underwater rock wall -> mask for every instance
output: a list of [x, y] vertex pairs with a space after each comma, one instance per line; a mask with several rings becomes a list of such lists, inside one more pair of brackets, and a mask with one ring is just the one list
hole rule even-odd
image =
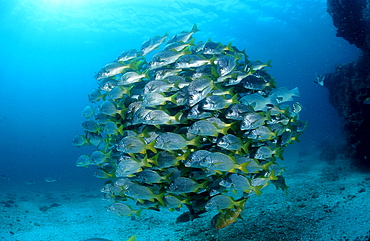
[[327, 0], [329, 14], [333, 17], [333, 23], [337, 28], [337, 36], [342, 37], [362, 50], [362, 54], [356, 61], [342, 65], [337, 66], [334, 73], [325, 74], [324, 85], [329, 91], [329, 98], [330, 102], [338, 112], [342, 119], [345, 129], [349, 155], [358, 163], [370, 167], [370, 91], [370, 69], [369, 65], [370, 61], [370, 0]]

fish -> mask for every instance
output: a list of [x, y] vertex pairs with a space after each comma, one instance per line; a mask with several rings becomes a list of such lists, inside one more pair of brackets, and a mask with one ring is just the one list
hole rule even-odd
[[145, 169], [147, 170], [142, 170], [141, 172], [137, 172], [133, 178], [132, 176], [132, 179], [140, 183], [144, 183], [148, 184], [159, 183], [166, 181], [168, 181], [168, 177], [166, 176], [161, 176], [157, 171], [151, 170]]
[[294, 113], [299, 113], [302, 109], [303, 108], [301, 104], [297, 102], [295, 102], [294, 104], [293, 102], [292, 109]]
[[202, 100], [201, 104], [201, 108], [205, 110], [218, 110], [222, 109], [227, 108], [232, 104], [234, 104], [238, 103], [237, 97], [238, 99], [238, 94], [236, 94], [230, 99], [229, 99], [219, 95], [215, 95], [209, 96]]
[[100, 81], [99, 84], [99, 90], [107, 92], [111, 91], [116, 85], [117, 87], [117, 80], [115, 78], [111, 77], [110, 78], [106, 78]]
[[149, 69], [153, 70], [176, 62], [181, 56], [192, 54], [189, 47], [186, 47], [185, 49], [179, 52], [171, 50], [164, 50], [160, 52], [159, 52], [153, 56], [152, 61], [148, 64], [150, 65]]
[[155, 167], [156, 166], [160, 168], [160, 169], [169, 167], [174, 166], [181, 160], [185, 159], [184, 156], [178, 156], [172, 153], [167, 152], [163, 151], [160, 151], [153, 157], [149, 159], [154, 163]]
[[88, 118], [92, 117], [94, 114], [94, 110], [92, 106], [86, 106], [83, 111], [82, 114], [83, 117]]
[[[224, 228], [235, 222], [239, 218], [240, 214], [243, 210], [244, 206], [242, 207], [237, 207], [230, 209], [228, 209], [223, 212], [221, 212], [216, 215], [212, 218], [211, 222], [214, 228], [217, 230]], [[245, 201], [244, 204], [245, 206]]]
[[152, 167], [147, 161], [145, 158], [143, 161], [139, 161], [129, 156], [127, 156], [121, 155], [118, 159], [119, 162], [118, 163], [116, 170], [116, 176], [119, 177], [127, 177], [131, 176], [136, 173], [140, 172], [146, 167]]
[[249, 75], [244, 79], [240, 82], [242, 83], [244, 88], [248, 90], [264, 90], [268, 87], [270, 87], [274, 85], [274, 83], [273, 81], [269, 82], [266, 82], [262, 77], [258, 77], [254, 75]]
[[117, 85], [110, 91], [109, 91], [108, 95], [107, 95], [110, 100], [116, 100], [124, 97], [130, 95], [130, 92], [134, 85], [128, 86], [130, 87], [122, 87], [124, 86]]
[[235, 70], [234, 70], [229, 73], [218, 77], [216, 83], [224, 83], [225, 86], [231, 86], [239, 84], [243, 79], [247, 77], [250, 73], [248, 73], [243, 71]]
[[[155, 76], [154, 75], [154, 80], [162, 80], [170, 76], [176, 76], [183, 70], [181, 69], [170, 69], [164, 68], [166, 69], [156, 69]], [[181, 77], [180, 75], [179, 77]]]
[[163, 36], [155, 36], [146, 41], [143, 42], [141, 46], [141, 55], [144, 56], [156, 49], [165, 41], [168, 36], [168, 33], [167, 33]]
[[200, 137], [195, 138], [191, 140], [189, 140], [185, 139], [182, 135], [174, 133], [169, 132], [165, 132], [160, 134], [159, 135], [156, 139], [156, 141], [154, 147], [158, 149], [165, 150], [178, 150], [183, 149], [189, 145], [200, 147], [199, 140]]
[[96, 80], [100, 81], [100, 80], [118, 75], [119, 74], [123, 73], [129, 69], [137, 70], [138, 68], [138, 60], [135, 60], [128, 63], [114, 62], [109, 63], [106, 65], [94, 76]]
[[201, 190], [206, 188], [208, 181], [208, 180], [200, 184], [193, 180], [189, 178], [181, 177], [177, 178], [169, 185], [168, 193], [178, 194], [182, 194], [186, 193], [197, 192], [200, 188]]
[[246, 114], [254, 112], [252, 108], [246, 105], [242, 104], [231, 104], [228, 108], [228, 109], [225, 116], [227, 119], [238, 120], [243, 120]]
[[198, 150], [189, 155], [191, 156], [189, 156], [184, 163], [185, 167], [201, 168], [202, 167], [200, 163], [204, 160], [206, 156], [207, 156], [212, 153], [211, 152], [206, 150]]
[[94, 132], [89, 132], [86, 134], [86, 138], [89, 144], [91, 145], [98, 146], [103, 140], [103, 138], [101, 134], [93, 133]]
[[236, 172], [237, 169], [245, 173], [248, 173], [248, 170], [246, 168], [248, 164], [249, 163], [244, 163], [240, 164], [236, 163], [236, 161], [234, 157], [232, 157], [220, 152], [213, 152], [205, 157], [203, 161], [200, 164], [201, 166], [217, 172]]
[[142, 52], [140, 51], [135, 50], [137, 49], [130, 49], [132, 50], [127, 50], [122, 52], [117, 58], [115, 61], [118, 62], [126, 62], [133, 59], [140, 57], [142, 54]]
[[253, 72], [259, 70], [263, 69], [265, 67], [272, 67], [271, 64], [271, 60], [270, 60], [265, 63], [262, 62], [258, 60], [256, 61], [250, 61], [245, 67], [244, 71], [247, 71], [252, 70]]
[[210, 41], [206, 43], [205, 43], [202, 50], [203, 54], [220, 54], [225, 52], [226, 51], [233, 51], [233, 48], [231, 47], [231, 43], [230, 43], [226, 46], [220, 43], [217, 43]]
[[217, 70], [220, 76], [224, 76], [228, 74], [233, 71], [236, 67], [236, 61], [234, 56], [226, 55], [223, 56], [217, 60]]
[[202, 109], [200, 104], [195, 104], [190, 110], [187, 116], [188, 119], [202, 119], [213, 116], [212, 115], [212, 113], [210, 112], [205, 111]]
[[265, 117], [257, 113], [246, 113], [241, 123], [240, 128], [242, 130], [249, 130], [258, 128], [258, 127], [262, 126], [265, 121], [268, 120], [268, 117]]
[[260, 146], [256, 152], [254, 157], [257, 159], [266, 159], [270, 158], [274, 155], [280, 158], [281, 160], [282, 156], [282, 150], [281, 148], [277, 148], [274, 150], [266, 146]]
[[282, 87], [278, 87], [280, 88], [274, 89], [270, 92], [270, 95], [275, 96], [276, 96], [276, 99], [277, 103], [281, 104], [281, 103], [289, 101], [293, 101], [293, 97], [300, 97], [300, 94], [297, 86], [291, 90], [286, 89], [288, 88]]
[[276, 135], [269, 127], [263, 126], [259, 126], [258, 128], [251, 130], [249, 134], [248, 133], [248, 137], [249, 139], [262, 140], [270, 140], [276, 137]]
[[98, 124], [94, 121], [93, 120], [89, 120], [82, 123], [82, 128], [86, 130], [87, 131], [92, 132], [96, 132], [96, 133], [100, 132], [100, 128]]
[[152, 201], [157, 200], [160, 204], [164, 206], [165, 204], [163, 200], [163, 198], [165, 193], [155, 194], [152, 189], [148, 187], [133, 183], [132, 184], [128, 184], [124, 189], [125, 190], [124, 192], [126, 196], [133, 198], [137, 200], [141, 203], [144, 203], [144, 200], [148, 200], [154, 202]]
[[230, 209], [236, 207], [242, 208], [247, 200], [248, 199], [243, 199], [239, 201], [234, 201], [231, 197], [223, 195], [218, 195], [214, 196], [206, 203], [205, 207], [206, 211], [219, 210]]
[[278, 103], [276, 95], [270, 95], [266, 97], [263, 96], [257, 93], [253, 93], [255, 94], [246, 95], [240, 99], [239, 100], [240, 103], [251, 107], [255, 110], [253, 111], [265, 111], [267, 110], [267, 106], [272, 105], [277, 105]]
[[189, 46], [194, 46], [195, 38], [194, 38], [189, 41], [190, 42], [186, 42], [180, 41], [174, 42], [167, 44], [166, 45], [163, 49], [164, 50], [171, 50], [180, 51]]
[[238, 137], [234, 135], [230, 134], [227, 134], [223, 136], [217, 141], [217, 146], [218, 146], [227, 150], [232, 150], [236, 151], [241, 149], [242, 147], [246, 153], [247, 151], [248, 153], [247, 145], [244, 144], [242, 140]]
[[324, 86], [324, 83], [326, 75], [320, 75], [316, 74], [316, 76], [315, 74], [316, 80], [313, 82], [316, 83], [321, 86]]
[[[146, 79], [150, 79], [149, 74], [148, 76], [149, 70], [147, 70], [142, 73], [140, 73], [132, 71], [127, 72], [122, 75], [117, 83], [117, 85], [123, 85], [123, 86], [127, 85], [131, 85], [134, 83], [138, 82], [145, 78]], [[134, 86], [130, 87], [132, 88]]]
[[204, 56], [192, 54], [189, 54], [181, 56], [175, 63], [175, 68], [182, 69], [184, 69], [198, 67], [203, 66], [201, 65], [211, 64], [214, 62], [214, 58], [210, 59], [205, 58]]
[[224, 134], [226, 135], [229, 128], [224, 128], [220, 129], [218, 128], [212, 123], [208, 121], [204, 120], [199, 120], [194, 123], [188, 128], [188, 132], [196, 135], [207, 136], [218, 136], [219, 133]]
[[116, 214], [119, 216], [131, 216], [135, 215], [139, 217], [140, 219], [141, 215], [140, 214], [142, 210], [134, 210], [128, 205], [121, 203], [117, 202], [112, 204], [107, 208], [108, 211]]
[[104, 127], [102, 131], [102, 133], [104, 133], [108, 135], [114, 135], [121, 134], [122, 136], [123, 132], [123, 125], [121, 125], [118, 127], [115, 122], [109, 121]]
[[97, 150], [92, 153], [90, 157], [91, 161], [91, 164], [96, 165], [102, 164], [103, 163], [108, 160], [111, 156], [111, 152], [106, 153], [102, 151]]
[[91, 158], [87, 155], [81, 155], [76, 162], [76, 166], [79, 167], [88, 167], [91, 163]]
[[116, 103], [114, 101], [110, 100], [105, 100], [100, 106], [100, 108], [99, 108], [101, 112], [102, 113], [109, 116], [114, 116], [117, 114], [119, 114], [124, 120], [124, 109], [121, 108], [123, 107], [118, 107]]
[[165, 111], [161, 110], [150, 110], [150, 111], [146, 113], [143, 117], [143, 121], [141, 123], [149, 125], [171, 125], [180, 124], [181, 122], [182, 112], [178, 112], [175, 116], [172, 116], [166, 113]]
[[89, 144], [91, 145], [88, 139], [86, 138], [84, 137], [86, 136], [80, 135], [75, 135], [75, 136], [72, 142], [73, 145], [79, 147], [86, 145], [90, 145]]
[[189, 197], [184, 200], [182, 200], [172, 195], [168, 195], [164, 197], [164, 201], [167, 208], [170, 209], [174, 209], [182, 207], [185, 203], [186, 204], [190, 205], [189, 199], [191, 198]]
[[143, 90], [143, 95], [145, 96], [150, 93], [163, 93], [173, 91], [175, 91], [179, 89], [174, 85], [176, 84], [168, 83], [167, 81], [163, 80], [152, 80], [146, 84]]
[[161, 93], [149, 93], [144, 97], [143, 102], [143, 106], [148, 107], [161, 105], [165, 105], [167, 101], [168, 102], [172, 102], [173, 104], [177, 104], [176, 97], [179, 94], [177, 93], [167, 97], [165, 94]]
[[116, 148], [118, 152], [127, 153], [146, 153], [146, 150], [149, 150], [155, 153], [158, 151], [155, 149], [155, 145], [156, 141], [155, 140], [150, 143], [145, 143], [145, 141], [141, 138], [133, 136], [126, 136], [128, 137], [123, 137], [119, 143]]
[[227, 188], [232, 190], [236, 190], [241, 191], [245, 193], [249, 193], [255, 189], [251, 184], [251, 179], [239, 174], [234, 173], [222, 180], [221, 181], [219, 184], [220, 185]]
[[188, 32], [184, 31], [171, 37], [168, 41], [167, 44], [168, 45], [175, 42], [186, 42], [191, 38], [193, 34], [199, 31], [198, 27], [197, 29], [197, 24], [194, 24], [191, 30], [191, 31]]
[[212, 90], [214, 86], [213, 80], [209, 78], [203, 78], [205, 77], [197, 79], [196, 79], [191, 82], [188, 87], [189, 101], [188, 103], [190, 107], [194, 106], [196, 104], [206, 97]]
[[101, 94], [100, 90], [96, 89], [93, 89], [88, 95], [89, 100], [90, 102], [95, 103], [99, 101], [100, 99], [104, 98], [105, 95], [103, 94]]

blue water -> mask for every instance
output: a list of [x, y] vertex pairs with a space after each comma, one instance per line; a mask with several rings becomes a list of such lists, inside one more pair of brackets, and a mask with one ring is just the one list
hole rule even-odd
[[197, 41], [205, 41], [209, 39], [226, 44], [231, 41], [241, 49], [245, 48], [251, 60], [259, 59], [264, 62], [272, 58], [272, 68], [267, 71], [275, 78], [278, 85], [290, 88], [298, 87], [302, 97], [297, 100], [304, 106], [300, 119], [308, 121], [309, 126], [302, 136], [300, 145], [312, 145], [324, 141], [333, 141], [342, 136], [340, 120], [328, 101], [327, 89], [314, 84], [315, 75], [333, 71], [335, 66], [355, 60], [360, 52], [344, 40], [335, 36], [336, 30], [329, 15], [326, 11], [326, 2], [322, 0], [299, 0], [281, 1], [247, 0], [223, 1], [219, 0], [205, 1], [155, 1], [143, 0], [139, 1], [97, 0], [0, 0], [0, 144], [1, 148], [0, 163], [0, 172], [15, 181], [23, 182], [27, 180], [38, 182], [49, 176], [80, 184], [88, 183], [96, 179], [92, 176], [93, 168], [77, 168], [74, 163], [80, 155], [90, 153], [85, 149], [74, 147], [71, 143], [74, 135], [83, 133], [81, 126], [84, 118], [80, 115], [85, 106], [89, 104], [87, 94], [98, 85], [93, 76], [100, 68], [117, 57], [122, 51], [134, 48], [138, 49], [144, 41], [155, 35], [162, 35], [167, 31], [170, 36], [183, 31], [189, 31], [195, 22], [201, 31], [195, 34]]

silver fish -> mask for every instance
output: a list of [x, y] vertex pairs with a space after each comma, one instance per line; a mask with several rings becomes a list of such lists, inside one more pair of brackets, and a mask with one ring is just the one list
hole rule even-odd
[[168, 36], [167, 32], [164, 36], [155, 36], [144, 42], [141, 46], [141, 52], [143, 56], [151, 52], [160, 46], [165, 40]]
[[193, 106], [199, 102], [203, 99], [210, 93], [211, 93], [212, 89], [214, 86], [213, 80], [209, 78], [199, 78], [190, 83], [188, 87], [189, 99], [189, 106]]
[[241, 124], [240, 129], [243, 130], [248, 130], [255, 129], [259, 127], [265, 122], [266, 118], [256, 113], [247, 113], [244, 117]]
[[188, 128], [188, 132], [196, 135], [209, 136], [216, 136], [220, 133], [225, 134], [227, 133], [227, 128], [218, 129], [214, 124], [208, 121], [204, 120], [199, 120], [194, 123]]
[[227, 55], [225, 55], [223, 56], [217, 60], [217, 70], [220, 75], [220, 76], [224, 76], [230, 73], [236, 66], [236, 62], [235, 57]]
[[184, 165], [187, 167], [199, 168], [203, 167], [199, 164], [205, 159], [206, 155], [207, 157], [210, 153], [211, 155], [211, 152], [206, 150], [199, 150], [194, 152], [193, 152], [185, 162], [184, 160]]
[[154, 146], [155, 148], [165, 150], [179, 150], [184, 148], [189, 145], [194, 145], [199, 147], [198, 139], [196, 138], [192, 140], [187, 140], [182, 136], [179, 134], [168, 132], [164, 133], [162, 133], [156, 138], [156, 142]]
[[176, 62], [181, 56], [191, 54], [191, 51], [188, 49], [190, 48], [186, 48], [180, 52], [177, 52], [169, 50], [165, 50], [158, 53], [154, 55], [151, 62], [150, 63], [150, 69], [154, 69], [162, 67]]
[[202, 184], [200, 184], [190, 178], [180, 177], [176, 179], [170, 184], [168, 191], [170, 193], [179, 194], [186, 193], [195, 192], [199, 189], [201, 189], [205, 188], [207, 182], [205, 182]]
[[239, 120], [243, 120], [245, 115], [248, 113], [250, 113], [254, 111], [249, 106], [242, 104], [231, 104], [228, 109], [225, 117], [228, 119]]
[[[139, 218], [140, 216], [140, 212], [143, 210], [134, 210], [129, 206], [125, 204], [116, 202], [117, 203], [114, 203], [106, 209], [108, 210], [108, 211], [116, 214], [119, 216], [130, 216], [137, 215]], [[101, 240], [100, 238], [99, 240]]]
[[236, 135], [228, 134], [223, 136], [218, 140], [217, 145], [218, 146], [225, 149], [230, 150], [238, 150], [242, 148], [243, 147], [243, 143], [241, 139], [240, 138], [235, 136]]
[[190, 39], [193, 34], [199, 31], [196, 24], [194, 24], [191, 31], [188, 32], [184, 31], [180, 33], [175, 35], [168, 40], [167, 45], [176, 42], [186, 42]]
[[136, 50], [137, 49], [132, 49], [130, 50], [124, 51], [117, 57], [116, 61], [119, 62], [125, 62], [141, 56], [142, 53], [141, 52]]
[[205, 57], [198, 55], [193, 54], [189, 54], [187, 55], [182, 56], [176, 61], [175, 66], [175, 68], [185, 69], [188, 68], [193, 68], [201, 66], [207, 64], [209, 64], [213, 61], [205, 58]]

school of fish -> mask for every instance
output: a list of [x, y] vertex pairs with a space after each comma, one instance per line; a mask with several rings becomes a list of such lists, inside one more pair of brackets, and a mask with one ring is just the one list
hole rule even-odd
[[[217, 210], [221, 212], [213, 218], [212, 223], [216, 229], [220, 229], [236, 221], [251, 194], [261, 195], [261, 189], [272, 183], [285, 192], [287, 188], [283, 175], [284, 169], [278, 165], [277, 159], [283, 159], [283, 148], [297, 140], [307, 125], [298, 118], [302, 106], [292, 98], [300, 96], [297, 88], [290, 90], [283, 87], [277, 87], [275, 81], [266, 71], [272, 62], [251, 61], [245, 52], [230, 44], [226, 45], [212, 41], [196, 42], [192, 35], [199, 31], [196, 23], [190, 31], [184, 31], [169, 38], [167, 34], [153, 37], [143, 43], [140, 50], [133, 49], [123, 52], [113, 61], [107, 64], [94, 76], [99, 86], [88, 95], [91, 105], [85, 107], [81, 115], [87, 119], [81, 124], [85, 134], [76, 135], [73, 140], [74, 146], [95, 146], [96, 150], [89, 155], [81, 155], [76, 162], [78, 167], [96, 166], [95, 176], [107, 180], [102, 190], [106, 199], [114, 202], [107, 210], [118, 215], [139, 216], [144, 209], [158, 210], [165, 208], [178, 211], [183, 205], [189, 208], [185, 221], [193, 220], [206, 211]], [[138, 204], [134, 208], [124, 202], [129, 199], [133, 200]], [[146, 55], [156, 50], [150, 60]]]

